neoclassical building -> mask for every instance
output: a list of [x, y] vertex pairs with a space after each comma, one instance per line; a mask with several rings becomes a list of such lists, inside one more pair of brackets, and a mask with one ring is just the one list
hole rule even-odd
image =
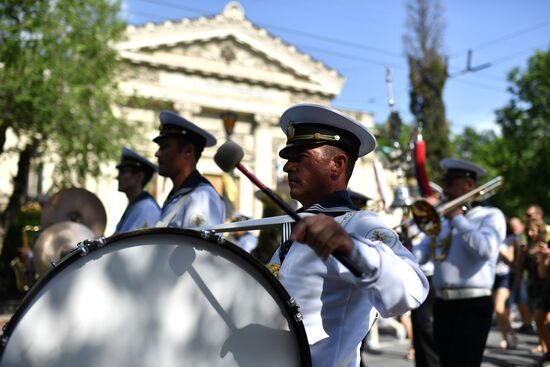
[[[249, 21], [239, 3], [230, 1], [221, 13], [214, 16], [127, 27], [127, 40], [117, 45], [121, 57], [129, 65], [129, 71], [120, 84], [121, 91], [133, 102], [121, 107], [120, 113], [147, 133], [135, 139], [136, 143], [131, 147], [155, 161], [156, 144], [151, 141], [158, 131], [158, 112], [164, 109], [172, 110], [214, 134], [218, 140], [218, 146], [227, 139], [224, 117], [229, 123], [233, 118], [235, 125], [230, 138], [243, 147], [245, 155], [242, 163], [269, 187], [284, 189], [281, 161], [277, 153], [287, 139], [278, 126], [279, 115], [290, 106], [299, 103], [314, 103], [329, 105], [342, 89], [345, 79], [337, 72]], [[212, 159], [217, 147], [205, 149], [198, 166], [199, 171], [209, 178], [218, 190], [229, 190], [238, 211], [255, 218], [261, 217], [262, 203], [253, 196], [256, 188], [236, 170], [234, 180], [227, 180]], [[127, 204], [126, 196], [117, 191], [115, 161], [108, 168], [109, 174], [85, 187], [96, 194], [105, 205], [108, 218], [106, 236], [112, 233]], [[376, 199], [379, 195], [373, 168], [373, 154], [358, 160], [350, 186], [354, 190]], [[157, 176], [153, 182], [151, 190], [161, 206], [171, 188], [170, 180]], [[373, 116], [367, 112], [343, 111], [369, 127], [373, 129]], [[234, 183], [230, 190], [227, 183]]]

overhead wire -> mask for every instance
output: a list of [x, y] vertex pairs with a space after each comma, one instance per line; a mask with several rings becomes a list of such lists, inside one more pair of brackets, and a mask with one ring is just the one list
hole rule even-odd
[[[205, 9], [196, 8], [168, 2], [163, 1], [159, 0], [136, 0], [138, 1], [152, 4], [157, 5], [161, 5], [166, 7], [170, 7], [174, 9], [184, 10], [199, 15], [207, 16], [215, 14], [210, 11]], [[209, 14], [210, 15], [205, 15], [205, 14]]]
[[543, 22], [537, 24], [533, 26], [518, 30], [502, 36], [498, 38], [488, 41], [472, 48], [473, 50], [478, 51], [499, 43], [518, 37], [522, 35], [545, 27], [550, 26], [550, 19]]
[[[271, 30], [275, 30], [296, 36], [308, 38], [332, 44], [380, 54], [394, 58], [398, 58], [402, 59], [403, 55], [395, 52], [354, 42], [328, 37], [267, 23], [255, 23], [261, 27]], [[377, 66], [390, 66], [397, 69], [403, 69], [403, 66], [392, 62], [386, 62], [335, 51], [307, 45], [300, 45], [298, 42], [293, 44], [303, 50], [306, 49], [325, 54], [357, 61]], [[477, 51], [519, 36], [542, 28], [550, 25], [550, 19], [532, 26], [515, 31], [476, 46], [473, 50]], [[193, 13], [202, 16], [211, 16], [215, 14], [205, 9], [196, 8], [159, 0], [136, 0], [138, 1], [168, 7]], [[488, 64], [492, 65], [499, 64], [524, 54], [528, 51], [532, 51], [533, 47], [529, 49], [496, 59]], [[492, 90], [502, 90], [497, 88], [474, 82], [461, 80], [461, 83]], [[481, 74], [473, 74], [477, 77], [501, 81], [502, 79]], [[133, 10], [127, 10], [127, 12], [140, 15], [149, 16]]]
[[[256, 23], [257, 25], [267, 29], [272, 29], [298, 36], [305, 37], [339, 45], [346, 46], [378, 53], [397, 58], [401, 58], [402, 54], [383, 49], [343, 40], [329, 37], [322, 36], [298, 30], [267, 23]], [[188, 11], [204, 16], [215, 15], [212, 13], [204, 9], [194, 8], [163, 1], [151, 0], [135, 0], [137, 1], [160, 5], [177, 9]]]
[[461, 53], [456, 53], [450, 56], [449, 59], [454, 59], [461, 56], [470, 51], [474, 52], [482, 50], [494, 45], [501, 43], [520, 36], [537, 30], [545, 27], [550, 26], [550, 20], [545, 21], [529, 27], [520, 29], [491, 40], [485, 42], [478, 45], [465, 50]]

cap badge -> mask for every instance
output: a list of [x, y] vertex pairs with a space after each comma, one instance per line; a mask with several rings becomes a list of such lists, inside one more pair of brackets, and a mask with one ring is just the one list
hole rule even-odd
[[289, 140], [293, 138], [295, 134], [295, 129], [292, 123], [293, 122], [289, 122], [287, 130], [287, 137]]

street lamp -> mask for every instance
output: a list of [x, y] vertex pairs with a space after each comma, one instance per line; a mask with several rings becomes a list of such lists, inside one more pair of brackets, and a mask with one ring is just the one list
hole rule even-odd
[[227, 111], [221, 114], [226, 134], [226, 139], [230, 138], [233, 132], [238, 116], [235, 112]]

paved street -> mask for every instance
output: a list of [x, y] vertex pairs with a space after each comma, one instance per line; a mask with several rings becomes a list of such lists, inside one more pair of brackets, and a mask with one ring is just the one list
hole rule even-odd
[[[537, 339], [536, 335], [518, 335], [520, 343], [517, 349], [513, 350], [503, 350], [499, 348], [500, 336], [498, 329], [494, 326], [490, 333], [482, 367], [533, 367], [537, 365], [537, 361], [542, 355], [529, 352], [537, 344]], [[363, 351], [362, 355], [365, 366], [370, 367], [414, 367], [414, 361], [410, 361], [406, 360], [409, 343], [408, 339], [400, 341], [397, 337], [395, 331], [387, 327], [380, 326], [379, 331], [379, 338], [380, 342], [379, 347], [375, 350], [367, 350]], [[8, 319], [8, 315], [0, 315], [0, 326]]]
[[[498, 329], [494, 326], [491, 330], [484, 356], [482, 367], [513, 367], [536, 366], [541, 354], [534, 354], [529, 351], [537, 344], [537, 339], [536, 335], [518, 335], [520, 343], [517, 349], [513, 350], [503, 350], [499, 348], [500, 336]], [[381, 328], [379, 332], [380, 336], [380, 347], [375, 351], [365, 350], [362, 355], [365, 366], [372, 367], [380, 366], [387, 367], [414, 367], [414, 361], [405, 360], [409, 344], [408, 339], [403, 341], [399, 341], [392, 330]]]

